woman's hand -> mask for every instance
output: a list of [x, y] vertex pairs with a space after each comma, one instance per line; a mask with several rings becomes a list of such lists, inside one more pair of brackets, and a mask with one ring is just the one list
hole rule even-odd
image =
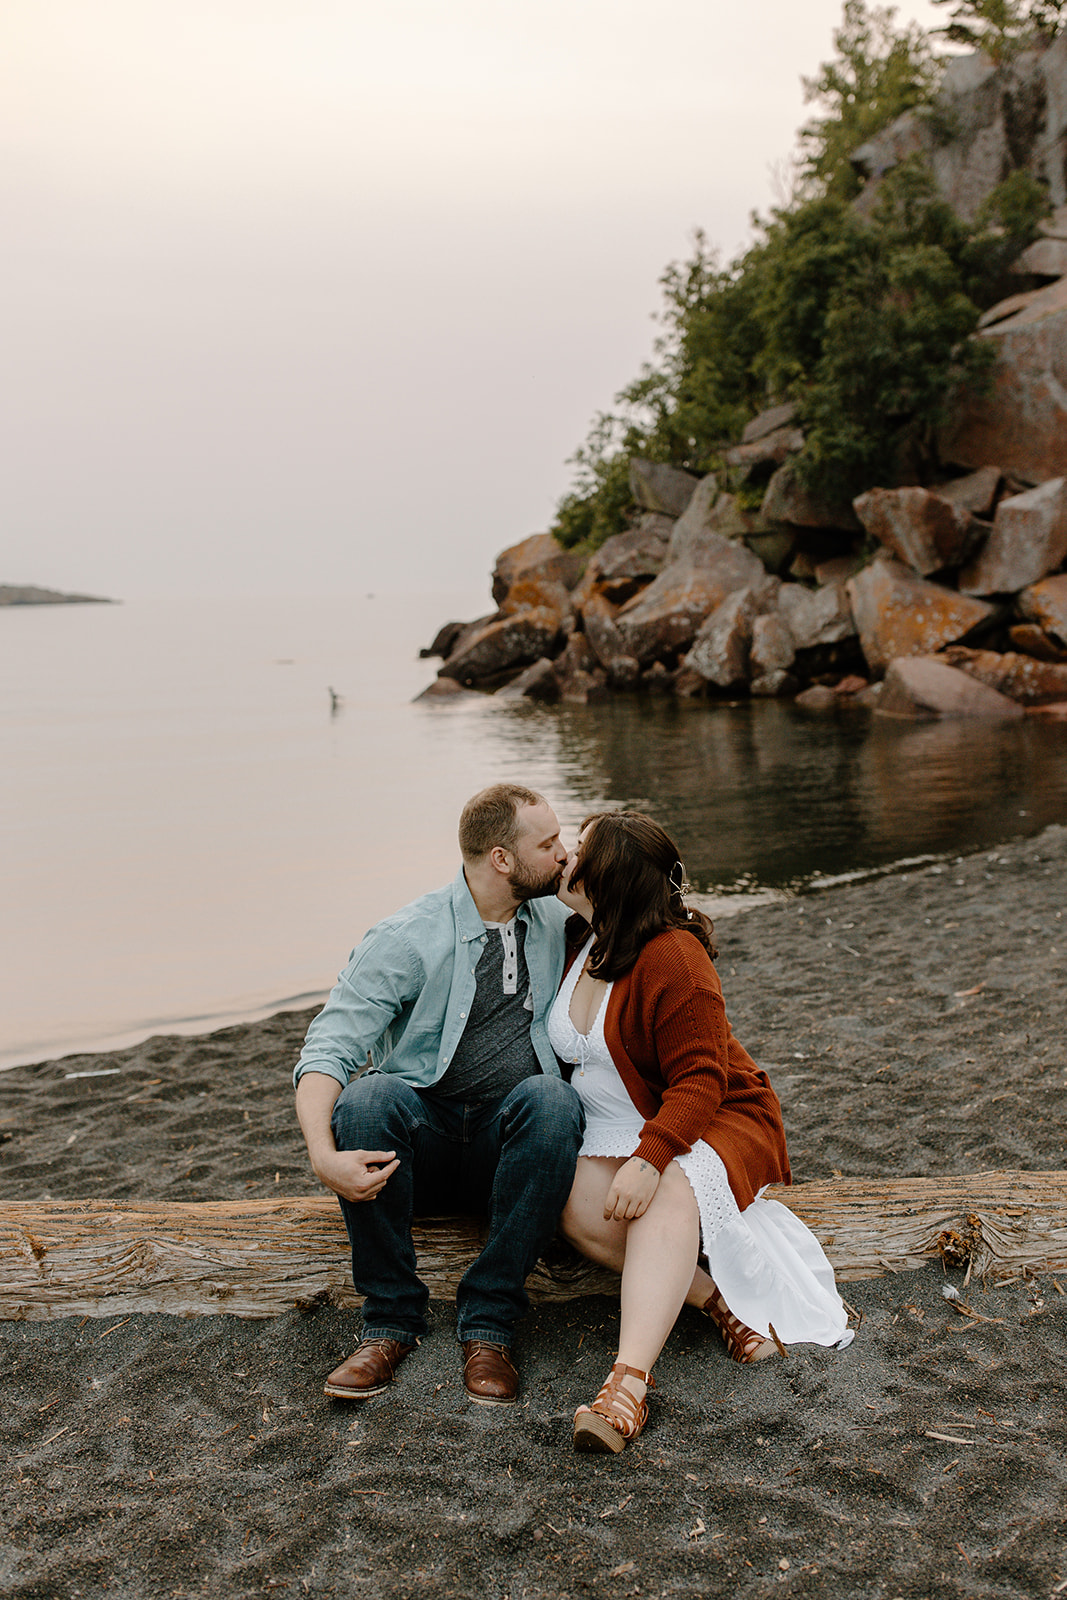
[[644, 1214], [656, 1192], [660, 1179], [660, 1173], [652, 1164], [634, 1155], [617, 1170], [604, 1202], [604, 1220], [635, 1220]]

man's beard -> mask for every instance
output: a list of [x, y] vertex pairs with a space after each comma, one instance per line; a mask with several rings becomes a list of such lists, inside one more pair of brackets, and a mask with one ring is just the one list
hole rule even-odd
[[517, 901], [553, 896], [557, 893], [562, 879], [562, 868], [554, 868], [551, 873], [540, 877], [517, 860], [515, 867], [509, 875], [507, 881]]

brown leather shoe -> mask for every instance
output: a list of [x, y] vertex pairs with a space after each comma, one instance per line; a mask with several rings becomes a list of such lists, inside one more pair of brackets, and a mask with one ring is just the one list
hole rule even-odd
[[395, 1379], [395, 1372], [400, 1363], [415, 1347], [414, 1343], [407, 1344], [388, 1338], [364, 1338], [349, 1358], [327, 1377], [324, 1394], [343, 1399], [363, 1400], [384, 1392]]
[[480, 1340], [470, 1340], [463, 1343], [464, 1365], [464, 1384], [471, 1399], [479, 1403], [494, 1405], [509, 1405], [517, 1402], [518, 1376], [507, 1346]]

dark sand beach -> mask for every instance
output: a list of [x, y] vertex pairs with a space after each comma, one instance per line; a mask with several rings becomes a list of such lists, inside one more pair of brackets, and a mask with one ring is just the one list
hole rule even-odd
[[[1013, 1597], [1067, 1594], [1067, 1275], [982, 1283], [936, 1267], [842, 1286], [859, 1324], [854, 1345], [840, 1353], [805, 1346], [750, 1370], [732, 1364], [707, 1323], [685, 1311], [660, 1360], [650, 1426], [619, 1458], [575, 1457], [569, 1439], [573, 1407], [593, 1397], [614, 1355], [615, 1306], [603, 1297], [533, 1310], [516, 1345], [524, 1379], [520, 1406], [499, 1412], [469, 1404], [462, 1389], [452, 1307], [435, 1303], [433, 1329], [388, 1395], [354, 1408], [323, 1397], [322, 1376], [352, 1348], [358, 1319], [330, 1307], [261, 1321], [156, 1316], [0, 1324], [4, 1371], [1, 1589], [9, 1597], [343, 1595], [504, 1597], [623, 1596]], [[829, 889], [721, 922], [719, 967], [735, 1032], [772, 1075], [784, 1106], [795, 1179], [956, 1175], [990, 1168], [1067, 1169], [1067, 828], [989, 853]], [[18, 1068], [0, 1078], [0, 1189], [6, 1199], [231, 1199], [315, 1193], [293, 1117], [289, 1073], [310, 1014], [294, 1013], [196, 1038], [154, 1038], [131, 1050]], [[963, 1315], [942, 1294], [950, 1283], [975, 1315]]]

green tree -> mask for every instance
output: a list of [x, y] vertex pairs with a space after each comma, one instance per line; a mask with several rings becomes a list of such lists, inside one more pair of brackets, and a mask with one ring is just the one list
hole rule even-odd
[[655, 343], [655, 360], [617, 397], [631, 415], [643, 418], [646, 451], [653, 457], [695, 470], [706, 470], [723, 442], [733, 438], [760, 402], [761, 390], [752, 368], [763, 338], [755, 316], [753, 280], [745, 257], [723, 270], [701, 231], [696, 232], [694, 253], [687, 262], [671, 264], [659, 280], [665, 302], [659, 318], [663, 331]]
[[846, 0], [842, 24], [833, 35], [836, 57], [823, 65], [815, 77], [802, 79], [806, 101], [817, 103], [825, 112], [800, 129], [801, 178], [811, 190], [848, 200], [859, 190], [859, 180], [849, 161], [854, 150], [908, 109], [930, 100], [943, 70], [923, 29], [916, 22], [899, 31], [893, 25], [895, 10], [891, 7], [868, 7], [859, 0]]
[[1022, 0], [932, 0], [936, 6], [953, 5], [950, 22], [936, 32], [950, 42], [983, 51], [995, 62], [1003, 62], [1027, 45], [1054, 37], [1061, 30], [1066, 0], [1030, 0], [1029, 5]]
[[969, 373], [976, 378], [987, 353], [967, 343], [980, 311], [967, 291], [968, 251], [973, 233], [938, 196], [928, 173], [917, 163], [906, 163], [884, 180], [873, 216], [864, 218], [838, 199], [819, 198], [782, 217], [768, 232], [761, 267], [761, 323], [766, 341], [757, 363], [771, 388], [794, 398], [807, 440], [797, 466], [812, 486], [833, 497], [850, 497], [875, 481], [890, 483], [921, 473], [930, 460], [934, 433], [952, 387]]
[[724, 270], [699, 230], [689, 260], [670, 264], [660, 279], [663, 301], [653, 355], [637, 378], [615, 397], [616, 410], [597, 415], [586, 441], [569, 460], [576, 470], [574, 486], [559, 506], [553, 532], [564, 545], [596, 547], [607, 537], [625, 527], [633, 507], [628, 485], [628, 458], [634, 454], [704, 473], [714, 465], [718, 450], [737, 433], [760, 404], [762, 388], [752, 366], [763, 340], [754, 312], [754, 280], [741, 261]]

